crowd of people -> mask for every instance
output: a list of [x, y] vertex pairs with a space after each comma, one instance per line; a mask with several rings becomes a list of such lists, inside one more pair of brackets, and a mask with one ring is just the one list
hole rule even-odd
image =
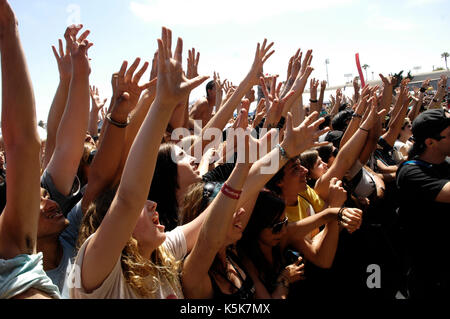
[[[59, 70], [59, 83], [48, 115], [46, 141], [38, 136], [33, 88], [18, 30], [18, 21], [7, 0], [0, 0], [0, 40], [2, 83], [2, 151], [0, 155], [1, 208], [0, 223], [0, 298], [59, 298], [82, 299], [99, 298], [206, 299], [227, 300], [335, 298], [345, 291], [346, 297], [411, 298], [443, 297], [450, 294], [450, 271], [445, 267], [446, 229], [450, 208], [450, 116], [445, 99], [448, 79], [442, 75], [432, 99], [424, 98], [430, 80], [410, 92], [407, 80], [380, 74], [382, 85], [361, 87], [357, 78], [353, 81], [354, 95], [346, 98], [339, 89], [329, 105], [323, 104], [327, 82], [312, 78], [312, 50], [297, 50], [288, 62], [286, 79], [263, 74], [263, 66], [274, 52], [274, 43], [264, 40], [256, 45], [253, 62], [245, 78], [236, 86], [214, 73], [212, 80], [198, 74], [199, 52], [188, 50], [187, 67], [183, 70], [183, 40], [179, 37], [173, 47], [171, 30], [163, 27], [151, 65], [137, 58], [130, 66], [126, 60], [111, 77], [112, 93], [109, 106], [89, 78], [91, 70], [88, 53], [92, 43], [82, 25], [70, 25], [53, 51]], [[189, 106], [191, 90], [206, 84], [206, 96]], [[309, 101], [303, 101], [304, 91], [309, 83]], [[250, 117], [249, 106], [257, 103], [256, 111]], [[148, 82], [141, 79], [148, 69], [151, 75]]]

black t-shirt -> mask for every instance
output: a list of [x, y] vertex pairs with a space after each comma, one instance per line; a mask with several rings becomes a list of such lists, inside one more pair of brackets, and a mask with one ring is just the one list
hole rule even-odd
[[449, 232], [450, 218], [450, 203], [441, 203], [434, 200], [446, 183], [450, 182], [450, 163], [446, 161], [438, 165], [417, 160], [416, 162], [402, 165], [397, 172], [397, 185], [400, 205], [399, 210], [400, 221], [404, 232], [412, 268], [428, 277], [450, 272], [445, 262], [450, 242]]
[[388, 166], [395, 165], [397, 164], [393, 157], [393, 151], [394, 151], [393, 147], [388, 144], [381, 136], [378, 141], [378, 145], [382, 148], [377, 148], [374, 152], [374, 157], [379, 160], [383, 162], [384, 164]]

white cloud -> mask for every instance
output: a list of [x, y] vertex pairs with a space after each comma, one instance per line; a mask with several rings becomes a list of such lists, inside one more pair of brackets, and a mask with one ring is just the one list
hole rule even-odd
[[418, 7], [423, 6], [430, 5], [442, 2], [442, 0], [408, 0], [406, 4], [407, 7]]
[[367, 20], [367, 24], [370, 28], [387, 30], [392, 31], [406, 31], [411, 30], [414, 28], [414, 24], [396, 19], [391, 18], [387, 17], [376, 16], [372, 16]]
[[[366, 21], [367, 26], [372, 29], [394, 31], [406, 31], [411, 30], [416, 26], [410, 22], [408, 22], [401, 18], [401, 16], [397, 16], [396, 18], [391, 18], [387, 16], [385, 11], [381, 12], [380, 7], [373, 4], [368, 7], [370, 14]], [[421, 0], [424, 1], [431, 1], [429, 0]]]
[[231, 0], [216, 3], [208, 0], [198, 0], [194, 1], [178, 0], [166, 1], [168, 0], [142, 0], [138, 1], [131, 1], [130, 6], [131, 11], [137, 16], [147, 22], [163, 23], [169, 25], [204, 25], [228, 23], [233, 23], [244, 24], [251, 23], [279, 15], [285, 13], [297, 12], [298, 13], [319, 10], [323, 10], [331, 8], [350, 4], [355, 0], [324, 0], [320, 1], [288, 0], [284, 0], [281, 5], [270, 0], [249, 1], [239, 0]]

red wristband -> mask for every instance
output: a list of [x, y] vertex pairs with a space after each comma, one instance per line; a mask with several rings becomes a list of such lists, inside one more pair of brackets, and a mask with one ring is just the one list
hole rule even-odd
[[230, 187], [225, 183], [224, 183], [221, 189], [221, 192], [228, 197], [233, 198], [231, 199], [236, 199], [236, 200], [240, 198], [240, 193], [241, 195], [242, 191], [238, 191]]
[[231, 192], [237, 194], [235, 195], [240, 195], [242, 192], [243, 191], [234, 189], [225, 183], [222, 185], [229, 190]]

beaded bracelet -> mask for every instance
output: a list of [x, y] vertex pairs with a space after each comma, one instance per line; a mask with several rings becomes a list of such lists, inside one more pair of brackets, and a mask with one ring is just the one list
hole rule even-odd
[[287, 160], [289, 161], [290, 159], [287, 154], [284, 148], [279, 144], [277, 144], [276, 147], [279, 148], [281, 156]]

